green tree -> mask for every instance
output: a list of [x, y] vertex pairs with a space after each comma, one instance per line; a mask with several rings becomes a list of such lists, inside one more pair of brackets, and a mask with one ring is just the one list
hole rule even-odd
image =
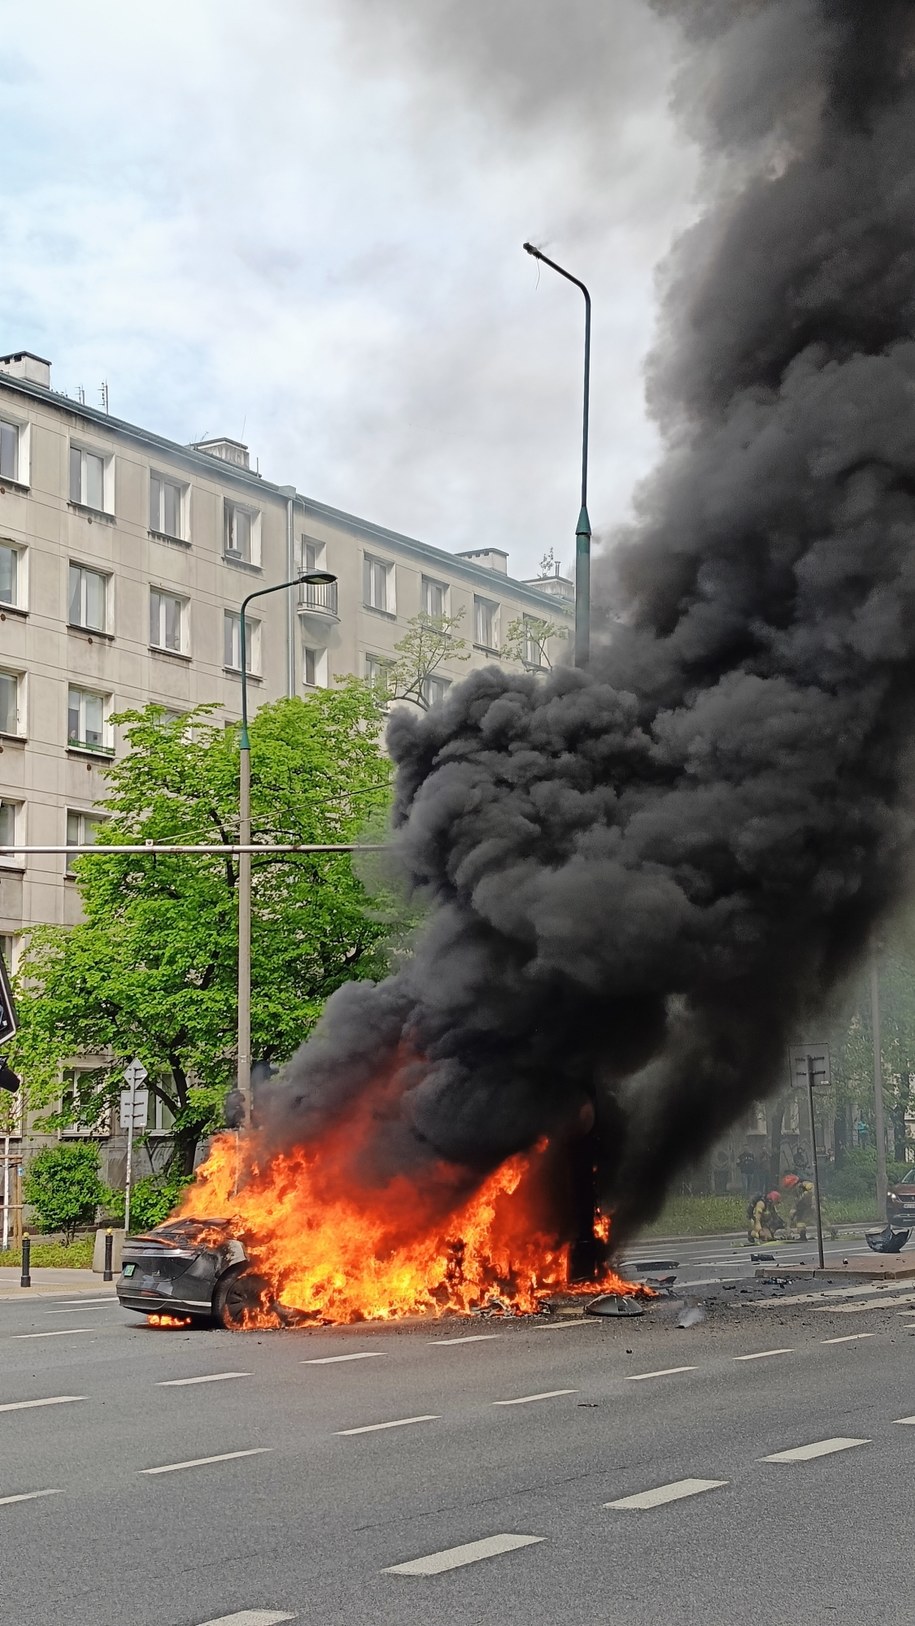
[[[219, 1121], [224, 1095], [235, 1073], [237, 967], [237, 863], [233, 856], [105, 855], [81, 857], [74, 865], [85, 919], [73, 927], [42, 926], [32, 930], [17, 976], [20, 1028], [11, 1056], [27, 1083], [29, 1107], [47, 1107], [47, 1126], [98, 1119], [115, 1104], [126, 1062], [136, 1055], [147, 1067], [150, 1088], [174, 1116], [172, 1174], [190, 1173], [198, 1140]], [[325, 1000], [343, 981], [382, 970], [386, 920], [373, 910], [347, 855], [265, 855], [252, 863], [252, 1052], [259, 1060], [284, 1061], [315, 1022]], [[379, 698], [366, 684], [351, 681], [306, 700], [287, 699], [262, 707], [251, 722], [252, 838], [265, 843], [335, 843], [356, 840], [368, 819], [388, 803], [391, 769], [378, 744], [383, 713]], [[213, 722], [211, 705], [173, 719], [153, 705], [119, 716], [130, 749], [107, 773], [105, 838], [111, 843], [229, 843], [238, 835], [238, 731]], [[97, 1071], [99, 1087], [60, 1109], [62, 1064], [82, 1058]]]
[[446, 660], [464, 662], [470, 658], [467, 640], [460, 635], [459, 628], [466, 612], [462, 609], [455, 615], [432, 616], [422, 613], [409, 620], [406, 634], [394, 647], [397, 659], [388, 666], [376, 691], [384, 701], [409, 700], [426, 711], [433, 702], [429, 680]]
[[44, 1232], [62, 1231], [65, 1244], [70, 1244], [78, 1226], [92, 1223], [97, 1206], [105, 1199], [106, 1191], [100, 1176], [97, 1147], [84, 1141], [45, 1147], [34, 1156], [24, 1176], [23, 1193], [25, 1202], [35, 1209], [40, 1229]]
[[552, 640], [564, 641], [568, 635], [566, 628], [548, 619], [525, 614], [514, 619], [509, 623], [501, 651], [503, 657], [536, 669], [551, 669], [552, 663], [548, 651]]

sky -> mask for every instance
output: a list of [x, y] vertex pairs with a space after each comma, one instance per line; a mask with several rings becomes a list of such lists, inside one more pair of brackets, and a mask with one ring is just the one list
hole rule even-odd
[[644, 407], [643, 365], [655, 332], [655, 267], [695, 212], [696, 157], [668, 110], [677, 40], [641, 0], [289, 0], [160, 0], [125, 6], [118, 0], [0, 0], [0, 203], [0, 353], [26, 348], [52, 360], [52, 387], [96, 405], [105, 379], [112, 413], [182, 443], [226, 434], [246, 441], [263, 475], [316, 499], [443, 548], [503, 547], [513, 575], [535, 575], [545, 552], [570, 567], [579, 502], [583, 304], [577, 290], [521, 252], [527, 238], [588, 283], [593, 300], [590, 512], [595, 533], [610, 537], [658, 450]]

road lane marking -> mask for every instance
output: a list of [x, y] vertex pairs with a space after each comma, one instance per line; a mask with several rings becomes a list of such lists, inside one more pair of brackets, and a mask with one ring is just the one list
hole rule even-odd
[[282, 1623], [297, 1620], [297, 1616], [291, 1613], [265, 1610], [245, 1610], [202, 1623], [202, 1626], [278, 1626]]
[[461, 1344], [466, 1344], [492, 1340], [501, 1337], [499, 1333], [487, 1334], [468, 1335], [449, 1339], [430, 1341], [431, 1347], [448, 1347]]
[[889, 1284], [885, 1287], [874, 1287], [873, 1283], [833, 1289], [826, 1289], [804, 1294], [793, 1294], [765, 1300], [756, 1301], [751, 1307], [756, 1308], [774, 1308], [785, 1304], [796, 1305], [808, 1303], [820, 1303], [824, 1299], [844, 1299], [872, 1295], [876, 1292], [889, 1298], [895, 1298], [908, 1284]]
[[77, 1328], [57, 1329], [49, 1331], [25, 1334], [14, 1334], [13, 1337], [20, 1340], [69, 1336], [81, 1334], [96, 1333], [99, 1328]]
[[915, 1425], [915, 1416], [907, 1416], [909, 1417], [904, 1417], [894, 1420], [897, 1425]]
[[636, 1374], [631, 1374], [627, 1376], [627, 1381], [639, 1381], [696, 1370], [696, 1366], [681, 1366], [672, 1368]]
[[753, 1361], [775, 1356], [783, 1355], [794, 1351], [790, 1348], [776, 1348], [743, 1355], [733, 1358], [737, 1361]]
[[607, 1509], [627, 1509], [644, 1510], [697, 1495], [727, 1485], [728, 1481], [709, 1480], [694, 1478], [687, 1478], [603, 1504]]
[[574, 1394], [579, 1391], [573, 1389], [563, 1389], [533, 1394], [520, 1397], [492, 1402], [495, 1406], [513, 1406], [526, 1404]]
[[357, 1352], [327, 1357], [313, 1358], [302, 1360], [299, 1364], [333, 1364], [361, 1360], [367, 1358], [373, 1358], [381, 1355], [382, 1351], [372, 1351], [368, 1352]]
[[56, 1316], [77, 1314], [86, 1308], [92, 1309], [109, 1308], [119, 1308], [118, 1302], [114, 1300], [92, 1301], [87, 1305], [75, 1305], [65, 1308], [45, 1310], [44, 1314]]
[[774, 1453], [758, 1460], [766, 1462], [790, 1462], [805, 1461], [839, 1452], [870, 1443], [870, 1440], [844, 1437], [836, 1437]]
[[27, 1493], [16, 1494], [0, 1497], [0, 1506], [5, 1506], [64, 1493], [58, 1489], [48, 1489]]
[[[854, 1302], [837, 1305], [833, 1304], [819, 1307], [818, 1313], [851, 1314], [883, 1308], [887, 1304], [886, 1294], [882, 1296], [863, 1299]], [[910, 1315], [913, 1301], [915, 1301], [915, 1293], [906, 1293], [894, 1293], [889, 1302], [889, 1308], [896, 1304], [909, 1304], [909, 1309], [897, 1313]]]
[[542, 1332], [550, 1332], [558, 1330], [567, 1330], [584, 1326], [598, 1326], [601, 1318], [591, 1317], [589, 1318], [568, 1318], [539, 1327], [535, 1330]]
[[268, 1452], [273, 1448], [262, 1447], [236, 1451], [160, 1466], [137, 1471], [142, 1474], [151, 1476], [169, 1473], [199, 1466], [247, 1457]]
[[509, 1534], [498, 1534], [489, 1537], [443, 1550], [417, 1559], [387, 1567], [381, 1573], [409, 1575], [435, 1575], [539, 1543], [546, 1539], [540, 1536]]
[[[109, 1294], [104, 1297], [57, 1301], [53, 1301], [60, 1306], [72, 1309], [77, 1309], [87, 1305], [96, 1305], [100, 1304], [118, 1306], [119, 1300], [115, 1294]], [[45, 1313], [53, 1313], [49, 1311]]]
[[821, 1344], [840, 1344], [870, 1338], [876, 1336], [874, 1333], [866, 1332], [853, 1335], [847, 1335], [820, 1340]]
[[51, 1397], [14, 1402], [0, 1404], [0, 1412], [5, 1412], [43, 1407], [87, 1400], [89, 1397], [63, 1395], [61, 1396]]
[[282, 1623], [296, 1620], [298, 1616], [285, 1612], [262, 1610], [245, 1610], [202, 1623], [202, 1626], [278, 1626]]
[[188, 1386], [251, 1376], [251, 1372], [222, 1372], [213, 1374], [170, 1380], [158, 1380], [155, 1386]]
[[438, 1414], [424, 1414], [411, 1417], [335, 1431], [336, 1435], [349, 1436], [402, 1427], [417, 1423], [434, 1420], [440, 1420]]

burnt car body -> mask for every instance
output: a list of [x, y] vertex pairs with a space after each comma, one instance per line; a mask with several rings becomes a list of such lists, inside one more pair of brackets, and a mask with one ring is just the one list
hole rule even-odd
[[897, 1227], [915, 1227], [915, 1167], [911, 1167], [904, 1171], [900, 1180], [892, 1185], [887, 1198], [887, 1219], [890, 1224]]
[[147, 1232], [125, 1238], [121, 1274], [115, 1287], [121, 1307], [140, 1313], [188, 1318], [195, 1323], [236, 1328], [244, 1325], [246, 1316], [261, 1303], [265, 1285], [251, 1270], [245, 1249], [227, 1220], [184, 1218], [165, 1222]]

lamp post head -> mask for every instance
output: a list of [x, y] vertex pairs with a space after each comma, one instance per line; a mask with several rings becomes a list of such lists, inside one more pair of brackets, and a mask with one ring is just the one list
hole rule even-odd
[[330, 585], [337, 581], [337, 576], [327, 571], [317, 570], [309, 570], [301, 573], [297, 578], [298, 584], [323, 585]]

